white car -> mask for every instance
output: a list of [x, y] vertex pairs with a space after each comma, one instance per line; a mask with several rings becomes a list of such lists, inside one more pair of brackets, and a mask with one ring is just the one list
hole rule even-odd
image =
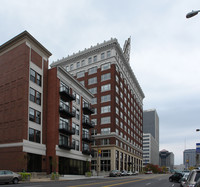
[[131, 171], [128, 171], [127, 174], [129, 176], [133, 175], [135, 174]]

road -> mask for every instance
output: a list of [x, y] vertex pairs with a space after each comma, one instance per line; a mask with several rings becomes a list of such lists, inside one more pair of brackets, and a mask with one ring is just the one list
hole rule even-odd
[[22, 182], [17, 185], [10, 184], [8, 185], [0, 185], [0, 187], [3, 186], [14, 187], [12, 186], [19, 187], [55, 187], [53, 186], [60, 187], [116, 187], [124, 187], [122, 186], [131, 187], [178, 187], [181, 185], [178, 183], [169, 182], [168, 177], [169, 179], [169, 175], [163, 175], [161, 174], [157, 175], [153, 174], [151, 175], [142, 175], [134, 176], [110, 178], [110, 177], [95, 179], [88, 179], [76, 180], [60, 181], [42, 182], [38, 183], [34, 182], [30, 183], [22, 183]]

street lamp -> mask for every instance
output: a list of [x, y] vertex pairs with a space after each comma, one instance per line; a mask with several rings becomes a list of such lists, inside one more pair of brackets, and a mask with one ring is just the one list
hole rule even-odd
[[186, 18], [190, 18], [196, 15], [200, 12], [200, 10], [195, 11], [191, 10], [193, 11], [186, 14]]

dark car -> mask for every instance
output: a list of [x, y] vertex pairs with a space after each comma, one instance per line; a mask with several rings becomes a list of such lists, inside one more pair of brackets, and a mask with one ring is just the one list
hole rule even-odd
[[176, 181], [176, 182], [180, 182], [180, 180], [183, 176], [183, 174], [181, 173], [175, 173], [169, 177], [169, 181], [171, 182]]
[[0, 183], [8, 183], [12, 182], [13, 184], [17, 184], [21, 179], [22, 181], [22, 179], [21, 175], [18, 174], [8, 170], [0, 170]]
[[121, 176], [121, 172], [118, 170], [112, 170], [109, 175], [110, 177], [114, 177]]

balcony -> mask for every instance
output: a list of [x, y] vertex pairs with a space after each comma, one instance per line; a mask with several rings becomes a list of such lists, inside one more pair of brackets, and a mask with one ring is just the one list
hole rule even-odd
[[83, 106], [83, 113], [86, 115], [90, 115], [95, 113], [93, 112], [95, 112], [93, 107], [91, 107], [91, 105], [87, 103], [84, 103]]
[[75, 95], [74, 97], [71, 93], [70, 95], [70, 91], [69, 88], [68, 88], [64, 86], [62, 86], [61, 88], [60, 86], [60, 91], [59, 91], [61, 99], [66, 102], [70, 101], [75, 100]]
[[91, 153], [90, 149], [84, 149], [83, 148], [82, 153], [86, 155], [91, 155]]
[[93, 139], [89, 134], [85, 133], [83, 134], [82, 135], [82, 140], [88, 143], [90, 143], [94, 140]]
[[72, 126], [71, 128], [68, 123], [60, 123], [59, 126], [59, 132], [60, 132], [67, 135], [74, 135], [75, 134], [75, 130], [73, 128], [72, 130]]
[[95, 125], [96, 124], [92, 121], [87, 117], [83, 117], [82, 123], [83, 127], [83, 128], [87, 129], [94, 128]]
[[75, 111], [71, 110], [69, 106], [62, 103], [61, 102], [59, 108], [60, 116], [66, 119], [70, 118], [75, 117]]
[[66, 142], [67, 143], [61, 142], [59, 142], [59, 148], [67, 150], [73, 149], [73, 145], [69, 142], [68, 143]]

